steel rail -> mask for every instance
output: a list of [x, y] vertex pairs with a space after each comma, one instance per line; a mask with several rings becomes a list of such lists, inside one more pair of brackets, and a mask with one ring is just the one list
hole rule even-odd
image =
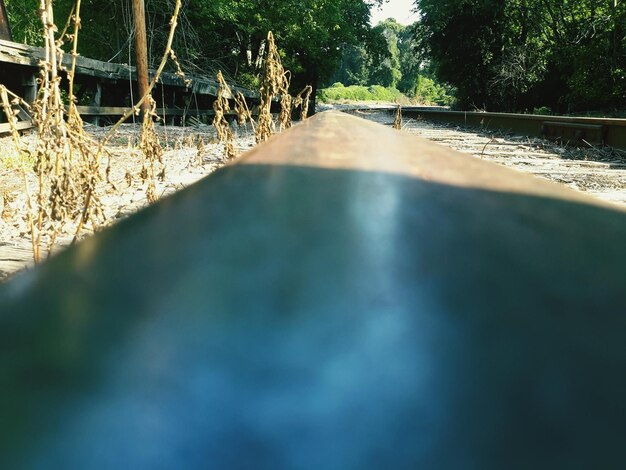
[[[438, 122], [449, 123], [476, 127], [486, 130], [507, 132], [534, 137], [543, 137], [558, 140], [564, 143], [586, 145], [606, 145], [626, 151], [626, 119], [560, 116], [505, 113], [454, 111], [439, 108], [407, 106], [402, 108], [403, 116]], [[395, 113], [395, 107], [388, 107], [386, 111]]]
[[584, 195], [343, 113], [322, 113], [254, 148], [240, 161], [71, 248], [0, 287], [0, 468], [481, 468], [619, 468], [626, 459], [626, 373], [626, 315], [626, 213]]

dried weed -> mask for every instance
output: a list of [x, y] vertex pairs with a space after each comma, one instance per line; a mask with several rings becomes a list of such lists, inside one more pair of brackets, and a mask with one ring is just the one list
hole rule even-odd
[[398, 102], [397, 106], [394, 119], [393, 128], [399, 130], [403, 129], [402, 128], [402, 109], [400, 104]]
[[232, 91], [224, 79], [221, 71], [218, 71], [217, 77], [218, 85], [217, 97], [213, 104], [215, 115], [213, 121], [213, 125], [216, 130], [219, 142], [224, 144], [226, 158], [230, 159], [238, 156], [233, 144], [234, 136], [225, 115], [230, 111], [230, 105], [227, 97], [232, 97]]

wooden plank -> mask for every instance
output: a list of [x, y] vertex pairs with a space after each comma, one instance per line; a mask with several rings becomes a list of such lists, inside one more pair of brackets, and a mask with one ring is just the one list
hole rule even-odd
[[[92, 88], [93, 94], [90, 100], [89, 106], [99, 108], [101, 107], [103, 86], [101, 81], [97, 80], [96, 82], [92, 84]], [[95, 126], [99, 125], [100, 121], [97, 115], [93, 117], [92, 122]]]
[[17, 117], [18, 117], [20, 121], [28, 121], [28, 123], [31, 119], [31, 115], [20, 105], [18, 104], [14, 104], [12, 105], [14, 109], [17, 109]]
[[[29, 129], [33, 127], [33, 125], [31, 121], [18, 121], [15, 126], [17, 130], [24, 130]], [[11, 125], [8, 123], [0, 123], [0, 134], [10, 133], [12, 130]]]
[[[97, 116], [118, 115], [120, 116], [131, 110], [127, 107], [109, 107], [87, 106], [76, 106], [79, 114], [87, 116]], [[191, 109], [186, 110], [178, 108], [157, 108], [157, 114], [161, 116], [165, 115], [170, 116], [197, 115], [214, 115], [214, 111], [206, 109], [201, 110]]]

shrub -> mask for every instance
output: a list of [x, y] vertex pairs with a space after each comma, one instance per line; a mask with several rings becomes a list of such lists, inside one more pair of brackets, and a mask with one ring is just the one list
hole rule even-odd
[[538, 107], [534, 108], [532, 114], [541, 115], [548, 115], [552, 114], [552, 112], [551, 108], [544, 106], [540, 107]]
[[369, 87], [356, 85], [346, 86], [340, 83], [335, 83], [327, 88], [318, 90], [317, 97], [319, 101], [328, 103], [342, 101], [375, 101], [394, 102], [399, 101], [407, 104], [410, 100], [403, 94], [395, 88], [387, 88], [380, 85], [373, 85]]

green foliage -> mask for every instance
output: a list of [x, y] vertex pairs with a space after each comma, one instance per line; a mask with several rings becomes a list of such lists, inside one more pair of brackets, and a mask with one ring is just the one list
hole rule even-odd
[[432, 79], [423, 75], [418, 75], [414, 83], [414, 88], [412, 91], [411, 96], [416, 102], [430, 105], [451, 106], [453, 103], [453, 97], [450, 89], [437, 83]]
[[[413, 28], [400, 25], [393, 19], [387, 19], [373, 28], [371, 41], [368, 50], [361, 46], [353, 46], [344, 48], [340, 66], [331, 79], [350, 85], [379, 85], [389, 89], [398, 89], [407, 99], [411, 98], [418, 103], [429, 104], [450, 105], [452, 101], [452, 89], [437, 83], [423, 68], [420, 60], [415, 51], [416, 44], [414, 38]], [[337, 92], [333, 91], [331, 95], [335, 99], [349, 100], [355, 92], [338, 97]], [[364, 88], [360, 88], [360, 96], [364, 96]], [[329, 88], [337, 88], [335, 83]], [[369, 97], [368, 99], [385, 99]], [[321, 94], [325, 97], [330, 95]]]
[[339, 81], [334, 83], [345, 83], [348, 85], [365, 85], [369, 82], [370, 70], [372, 67], [372, 60], [369, 51], [365, 49], [362, 45], [346, 45], [343, 50], [338, 69], [332, 76], [332, 80]]
[[39, 0], [5, 0], [5, 5], [7, 9], [7, 13], [12, 32], [13, 40], [17, 42], [38, 45], [43, 45], [41, 21], [38, 14], [39, 8]]
[[532, 114], [539, 115], [550, 115], [552, 114], [552, 110], [548, 107], [544, 106], [539, 107], [533, 108]]
[[260, 86], [260, 81], [261, 83], [260, 77], [256, 74], [249, 72], [243, 72], [238, 74], [237, 79], [238, 83], [247, 88], [254, 90], [258, 90]]
[[421, 20], [416, 29], [417, 40], [424, 59], [430, 59], [434, 62], [436, 76], [442, 81], [452, 83], [458, 90], [457, 97], [461, 105], [466, 108], [470, 107], [485, 108], [489, 103], [490, 68], [502, 49], [503, 32], [501, 28], [504, 2], [496, 0], [417, 0], [416, 4], [421, 12]]
[[[84, 56], [107, 61], [121, 51], [117, 58], [118, 62], [128, 62], [128, 57], [128, 44], [133, 42], [128, 39], [132, 28], [132, 11], [131, 4], [127, 1], [122, 2], [109, 0], [82, 0], [81, 13], [81, 25], [79, 45], [79, 53]], [[41, 46], [43, 45], [42, 27], [39, 12], [39, 0], [5, 0], [14, 40], [18, 42]], [[68, 21], [71, 12], [75, 4], [75, 0], [55, 0], [54, 5], [54, 20], [60, 33]], [[151, 32], [154, 16], [149, 9], [146, 15], [149, 21], [148, 28]], [[173, 8], [169, 7], [164, 14], [171, 13]], [[151, 2], [147, 1], [147, 6], [151, 6]]]
[[467, 108], [476, 107], [484, 109], [525, 110], [544, 105], [561, 112], [626, 106], [626, 86], [623, 78], [626, 67], [626, 3], [609, 0], [415, 0], [422, 17], [415, 30], [415, 38], [421, 60], [428, 60], [438, 79], [456, 86], [460, 106]]
[[[367, 47], [373, 38], [369, 24], [369, 10], [372, 5], [380, 4], [382, 0], [237, 0], [185, 0], [173, 47], [185, 70], [213, 76], [218, 70], [229, 71], [227, 75], [250, 86], [258, 83], [261, 61], [259, 57], [268, 31], [273, 30], [285, 67], [292, 71], [292, 89], [299, 91], [307, 84], [317, 85], [317, 81], [327, 79], [338, 66], [343, 48], [351, 46]], [[83, 0], [79, 51], [81, 55], [107, 61], [126, 62], [134, 56], [132, 35], [133, 25], [131, 0]], [[145, 0], [149, 48], [149, 61], [153, 66], [160, 60], [169, 28], [170, 17], [174, 4], [173, 0]], [[39, 0], [6, 0], [7, 7], [15, 38], [34, 45], [41, 44], [41, 27], [38, 15]], [[55, 0], [56, 23], [61, 31], [75, 0]]]
[[346, 101], [359, 101], [402, 102], [406, 103], [410, 100], [395, 88], [389, 88], [379, 85], [373, 85], [368, 87], [356, 85], [345, 86], [340, 83], [334, 83], [331, 87], [318, 90], [318, 99], [322, 102], [328, 103]]
[[404, 30], [404, 26], [400, 25], [394, 19], [388, 19], [378, 24], [374, 29], [374, 34], [377, 34], [384, 38], [387, 45], [387, 53], [385, 58], [372, 69], [370, 83], [376, 83], [387, 87], [396, 88], [402, 76], [400, 61], [400, 54], [398, 44], [399, 42], [398, 33]]

